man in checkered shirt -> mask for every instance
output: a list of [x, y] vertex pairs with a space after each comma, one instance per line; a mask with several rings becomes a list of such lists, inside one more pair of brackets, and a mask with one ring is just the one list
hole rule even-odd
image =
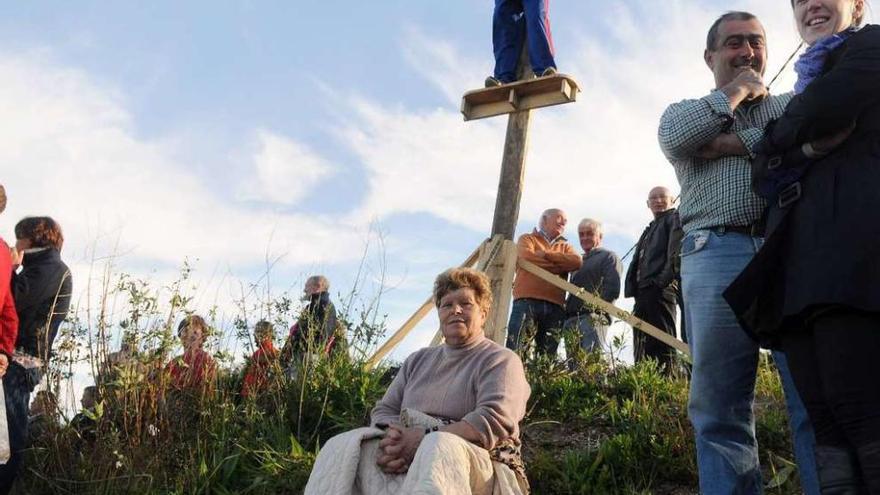
[[[714, 494], [759, 494], [763, 487], [759, 463], [752, 404], [759, 353], [758, 345], [743, 331], [721, 293], [745, 267], [763, 242], [759, 225], [766, 203], [751, 191], [750, 163], [755, 145], [761, 140], [765, 125], [782, 114], [792, 95], [770, 96], [763, 82], [766, 59], [765, 32], [760, 22], [748, 12], [731, 12], [720, 17], [709, 31], [704, 59], [715, 78], [716, 89], [706, 96], [673, 104], [662, 115], [658, 135], [662, 150], [674, 167], [681, 187], [680, 217], [685, 234], [681, 251], [681, 271], [686, 324], [693, 361], [688, 413], [695, 430], [701, 493]], [[781, 375], [794, 435], [796, 456], [805, 493], [819, 493], [812, 447], [815, 442], [808, 418], [796, 391], [783, 354], [774, 351], [773, 357]]]

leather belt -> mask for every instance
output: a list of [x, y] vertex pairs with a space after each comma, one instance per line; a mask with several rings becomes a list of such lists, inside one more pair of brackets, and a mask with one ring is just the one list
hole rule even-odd
[[717, 226], [709, 229], [720, 235], [723, 235], [727, 233], [737, 233], [754, 237], [763, 237], [763, 226], [757, 224], [746, 226]]

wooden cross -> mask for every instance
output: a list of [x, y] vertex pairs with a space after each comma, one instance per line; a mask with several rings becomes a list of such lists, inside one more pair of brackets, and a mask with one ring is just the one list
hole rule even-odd
[[[478, 269], [484, 271], [490, 279], [493, 296], [492, 308], [484, 327], [487, 337], [503, 345], [505, 340], [513, 280], [517, 264], [517, 249], [513, 241], [519, 213], [528, 143], [531, 110], [554, 105], [574, 102], [579, 91], [577, 82], [569, 76], [561, 74], [535, 78], [529, 62], [525, 45], [520, 58], [517, 83], [470, 91], [463, 95], [461, 111], [466, 121], [500, 115], [509, 114], [498, 190], [490, 238], [460, 266], [470, 267], [476, 260]], [[383, 359], [432, 309], [433, 303], [430, 297], [374, 354], [365, 364], [369, 369]], [[431, 344], [436, 346], [442, 337], [438, 331]]]
[[[528, 149], [531, 109], [574, 102], [579, 91], [577, 82], [571, 77], [561, 74], [535, 78], [529, 62], [527, 48], [523, 48], [519, 63], [518, 81], [514, 83], [465, 93], [462, 100], [461, 111], [466, 121], [486, 117], [509, 114], [498, 189], [490, 238], [494, 241], [513, 240], [519, 215], [526, 158]], [[498, 250], [481, 252], [480, 264], [490, 279], [493, 296], [492, 309], [485, 326], [486, 336], [503, 346], [506, 339], [506, 331], [514, 272], [516, 268], [516, 249], [500, 241]]]

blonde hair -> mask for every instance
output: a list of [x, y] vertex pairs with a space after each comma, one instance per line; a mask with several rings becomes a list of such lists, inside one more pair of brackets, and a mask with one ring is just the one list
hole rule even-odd
[[475, 299], [477, 304], [484, 313], [488, 314], [491, 308], [492, 298], [492, 292], [490, 282], [488, 278], [483, 272], [469, 268], [452, 268], [441, 273], [435, 280], [433, 291], [433, 298], [435, 306], [439, 307], [442, 298], [451, 292], [464, 288], [470, 288], [474, 293]]

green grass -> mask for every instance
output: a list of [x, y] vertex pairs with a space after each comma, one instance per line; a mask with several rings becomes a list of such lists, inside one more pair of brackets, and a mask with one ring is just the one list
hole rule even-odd
[[[90, 362], [95, 371], [108, 348], [109, 336], [124, 331], [140, 351], [140, 373], [109, 373], [94, 440], [82, 438], [69, 426], [51, 425], [34, 439], [19, 486], [20, 493], [139, 494], [247, 493], [252, 494], [301, 493], [320, 445], [333, 435], [367, 423], [370, 410], [389, 384], [388, 367], [365, 371], [362, 365], [385, 331], [375, 309], [342, 308], [344, 314], [357, 314], [348, 324], [351, 359], [338, 357], [310, 363], [292, 381], [275, 372], [270, 389], [256, 401], [243, 401], [238, 394], [242, 369], [218, 351], [222, 366], [215, 393], [203, 398], [177, 397], [167, 391], [155, 372], [168, 358], [173, 342], [171, 329], [192, 301], [184, 289], [187, 272], [186, 266], [180, 283], [160, 289], [123, 277], [109, 288], [100, 309], [88, 315], [82, 308], [64, 329], [54, 373], [49, 380], [55, 388], [77, 362]], [[593, 355], [580, 355], [576, 369], [543, 359], [525, 360], [532, 393], [526, 418], [522, 424], [525, 460], [534, 494], [696, 493], [697, 482], [693, 434], [686, 416], [687, 381], [665, 377], [651, 362], [631, 367]], [[778, 378], [768, 361], [762, 358], [756, 394], [757, 429], [768, 494], [800, 493], [790, 445], [786, 414]], [[246, 316], [258, 310], [286, 326], [293, 318], [289, 296], [270, 301], [243, 304], [233, 324], [243, 345], [254, 320]], [[121, 317], [113, 322], [105, 309], [113, 306]]]

